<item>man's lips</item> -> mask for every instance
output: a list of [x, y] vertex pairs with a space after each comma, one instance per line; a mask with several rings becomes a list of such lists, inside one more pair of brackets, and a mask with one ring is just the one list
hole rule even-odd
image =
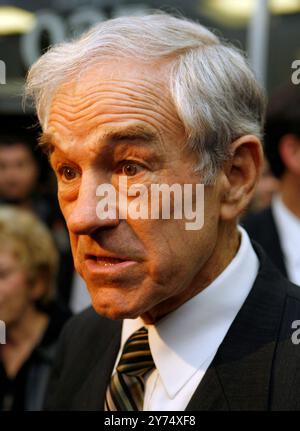
[[126, 270], [127, 267], [131, 266], [137, 262], [134, 260], [127, 258], [123, 258], [113, 256], [101, 255], [86, 254], [84, 259], [84, 263], [87, 270], [91, 274], [100, 275], [118, 273], [118, 272]]
[[106, 264], [110, 265], [116, 264], [127, 261], [130, 261], [135, 260], [126, 256], [120, 256], [112, 254], [101, 253], [99, 254], [88, 253], [84, 255], [84, 259], [87, 260], [92, 260], [100, 264]]
[[85, 259], [86, 260], [91, 260], [101, 266], [110, 266], [114, 265], [119, 264], [122, 262], [125, 262], [129, 260], [127, 259], [123, 259], [116, 257], [107, 256], [87, 255]]

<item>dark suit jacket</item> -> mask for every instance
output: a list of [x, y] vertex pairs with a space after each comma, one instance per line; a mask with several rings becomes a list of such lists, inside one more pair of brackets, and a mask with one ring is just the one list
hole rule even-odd
[[[214, 359], [185, 410], [300, 410], [300, 345], [292, 343], [292, 321], [300, 319], [300, 288], [287, 281], [272, 264], [260, 247], [256, 243], [255, 248], [260, 260], [260, 267], [258, 275], [251, 291], [220, 346]], [[93, 309], [88, 309], [71, 320], [63, 332], [60, 342], [60, 348], [49, 389], [46, 410], [103, 410], [105, 393], [120, 345], [121, 321], [111, 321], [96, 314]]]
[[283, 253], [277, 228], [271, 207], [266, 208], [258, 213], [254, 214], [250, 214], [244, 218], [241, 222], [242, 225], [246, 230], [251, 238], [261, 244], [264, 249], [272, 261], [279, 270], [287, 277], [287, 272]]

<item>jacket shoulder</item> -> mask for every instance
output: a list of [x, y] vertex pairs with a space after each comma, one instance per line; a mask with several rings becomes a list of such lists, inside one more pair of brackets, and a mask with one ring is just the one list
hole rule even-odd
[[286, 298], [283, 316], [282, 317], [278, 342], [273, 365], [273, 376], [271, 397], [273, 410], [300, 410], [300, 319], [300, 287], [286, 281]]
[[109, 324], [109, 320], [105, 318], [96, 313], [92, 307], [88, 307], [88, 308], [70, 318], [64, 327], [64, 333], [68, 333], [68, 337], [77, 334], [77, 338], [81, 334], [88, 335], [102, 328], [104, 323]]
[[112, 321], [99, 315], [91, 307], [78, 314], [71, 318], [65, 326], [60, 337], [55, 361], [50, 378], [45, 405], [45, 410], [69, 410], [70, 406], [70, 400], [83, 384], [90, 372], [104, 352], [112, 338], [121, 334], [121, 321]]
[[106, 343], [116, 332], [121, 331], [121, 321], [113, 321], [98, 314], [91, 306], [80, 313], [74, 316], [68, 321], [63, 330], [60, 339], [60, 349], [63, 349], [65, 353], [65, 361], [69, 357], [73, 358], [76, 353], [86, 361], [96, 353], [102, 345]]

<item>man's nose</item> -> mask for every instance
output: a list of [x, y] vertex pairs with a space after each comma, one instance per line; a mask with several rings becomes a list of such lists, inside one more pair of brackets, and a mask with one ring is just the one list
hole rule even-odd
[[66, 220], [69, 231], [77, 235], [90, 235], [101, 229], [106, 229], [116, 227], [119, 223], [117, 216], [103, 219], [97, 215], [97, 205], [100, 199], [96, 194], [97, 188], [101, 183], [95, 179], [93, 175], [82, 176], [80, 189], [71, 211]]

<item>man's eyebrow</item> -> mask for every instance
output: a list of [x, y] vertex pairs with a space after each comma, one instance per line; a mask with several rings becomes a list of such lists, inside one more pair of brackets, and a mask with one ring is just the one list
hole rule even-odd
[[49, 157], [54, 150], [54, 146], [53, 138], [51, 134], [46, 132], [44, 132], [39, 136], [38, 140], [38, 144], [39, 146], [45, 154]]
[[120, 142], [128, 140], [129, 141], [135, 141], [139, 140], [149, 142], [158, 141], [158, 136], [153, 132], [142, 127], [138, 126], [131, 126], [123, 129], [117, 130], [113, 130], [105, 132], [101, 137], [108, 141]]
[[[99, 134], [99, 139], [104, 139], [108, 142], [110, 141], [116, 143], [124, 141], [133, 141], [156, 142], [160, 141], [157, 135], [154, 131], [147, 130], [143, 127], [139, 126], [130, 126], [123, 129], [113, 130], [106, 131]], [[43, 132], [38, 139], [38, 145], [49, 158], [54, 151], [56, 146], [54, 138], [52, 134], [48, 132]]]

